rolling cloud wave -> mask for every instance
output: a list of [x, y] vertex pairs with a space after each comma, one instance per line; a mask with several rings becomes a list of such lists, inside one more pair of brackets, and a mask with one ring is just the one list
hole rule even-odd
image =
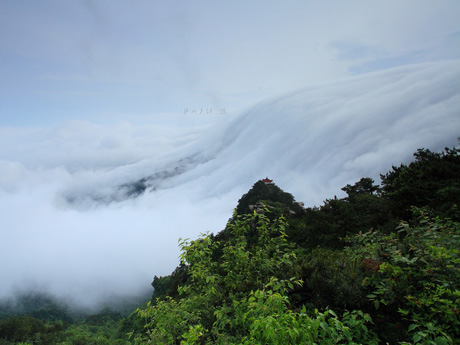
[[376, 179], [393, 165], [409, 161], [417, 148], [424, 147], [435, 150], [454, 145], [460, 129], [460, 61], [449, 61], [444, 63], [413, 65], [363, 75], [309, 88], [266, 101], [237, 115], [217, 118], [196, 118], [187, 125], [155, 124], [140, 126], [128, 123], [103, 126], [85, 122], [74, 122], [51, 128], [20, 129], [0, 128], [0, 215], [2, 220], [0, 248], [0, 297], [9, 296], [17, 290], [38, 289], [68, 298], [81, 305], [92, 305], [108, 296], [135, 294], [148, 289], [153, 275], [169, 274], [178, 262], [177, 238], [194, 237], [205, 231], [217, 232], [223, 228], [238, 200], [258, 179], [268, 176], [308, 206], [319, 205], [325, 198], [332, 197], [345, 185], [367, 175]]

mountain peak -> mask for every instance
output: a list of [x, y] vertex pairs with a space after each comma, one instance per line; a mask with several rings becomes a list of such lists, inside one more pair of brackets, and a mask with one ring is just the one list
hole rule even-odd
[[254, 210], [259, 209], [262, 204], [269, 208], [282, 210], [282, 214], [285, 211], [290, 214], [300, 212], [302, 208], [299, 203], [296, 203], [294, 197], [289, 193], [284, 191], [279, 187], [270, 179], [267, 177], [256, 182], [249, 191], [240, 198], [236, 209], [238, 214], [245, 214], [254, 212]]

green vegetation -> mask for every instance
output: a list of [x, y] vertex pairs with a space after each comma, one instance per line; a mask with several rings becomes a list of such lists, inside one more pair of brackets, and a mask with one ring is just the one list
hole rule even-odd
[[16, 309], [0, 308], [0, 344], [210, 344], [460, 344], [460, 213], [457, 207], [460, 197], [460, 149], [447, 149], [437, 154], [423, 149], [417, 151], [414, 162], [396, 167], [381, 177], [381, 187], [368, 177], [342, 188], [347, 197], [327, 199], [320, 207], [302, 208], [293, 197], [273, 184], [265, 184], [260, 180], [240, 199], [233, 215], [224, 229], [217, 234], [203, 234], [197, 239], [180, 240], [180, 264], [170, 276], [153, 278], [153, 300], [126, 317], [109, 310], [91, 316], [71, 318], [67, 310], [42, 298]]
[[396, 232], [386, 235], [376, 232], [369, 232], [349, 238], [353, 245], [347, 250], [360, 260], [368, 270], [375, 271], [363, 280], [362, 285], [371, 293], [366, 296], [374, 305], [374, 319], [384, 320], [390, 316], [394, 319], [389, 322], [404, 326], [413, 342], [444, 344], [450, 344], [460, 334], [460, 270], [460, 223], [450, 220], [430, 216], [427, 210], [413, 207], [413, 223], [401, 222]]
[[[297, 258], [293, 248], [287, 240], [285, 230], [286, 224], [282, 217], [272, 222], [266, 215], [254, 213], [253, 215], [235, 215], [233, 220], [228, 226], [230, 240], [221, 245], [208, 235], [204, 235], [199, 239], [194, 241], [184, 240], [179, 243], [182, 249], [181, 260], [188, 266], [189, 279], [185, 285], [179, 287], [180, 299], [166, 298], [155, 305], [139, 311], [139, 315], [147, 320], [147, 331], [145, 335], [138, 335], [135, 339], [135, 343], [170, 344], [295, 344], [314, 342], [322, 344], [364, 341], [369, 344], [377, 344], [377, 337], [366, 325], [372, 321], [367, 314], [357, 311], [342, 313], [339, 317], [332, 309], [321, 312], [294, 305], [289, 295], [304, 282], [298, 278], [299, 268], [296, 264]], [[213, 252], [220, 249], [221, 254], [219, 260], [214, 260]], [[249, 242], [250, 237], [256, 237], [257, 241]]]
[[[135, 322], [131, 316], [123, 318], [120, 312], [109, 309], [105, 309], [96, 314], [88, 315], [87, 312], [71, 310], [51, 297], [43, 294], [37, 293], [17, 296], [15, 300], [2, 303], [0, 307], [2, 314], [2, 321], [0, 321], [0, 345], [19, 344], [61, 344], [65, 345], [86, 344], [130, 344], [126, 334], [134, 328]], [[137, 329], [142, 332], [143, 323]]]

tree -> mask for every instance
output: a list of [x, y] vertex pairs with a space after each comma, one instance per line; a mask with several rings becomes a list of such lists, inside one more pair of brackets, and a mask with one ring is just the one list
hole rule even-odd
[[[433, 344], [452, 344], [460, 332], [460, 272], [458, 268], [460, 264], [460, 223], [450, 220], [430, 216], [428, 209], [412, 208], [414, 218], [410, 223], [402, 222], [398, 228], [398, 232], [386, 235], [374, 231], [360, 234], [350, 239], [356, 246], [350, 251], [355, 255], [359, 255], [372, 273], [363, 283], [371, 292], [368, 297], [375, 307], [375, 318], [383, 319], [390, 314], [396, 323], [405, 327], [401, 336], [414, 343]], [[388, 322], [382, 326], [386, 329], [393, 328]], [[455, 344], [460, 343], [456, 339]]]
[[393, 214], [406, 220], [411, 217], [410, 206], [422, 207], [427, 206], [442, 215], [446, 215], [458, 219], [459, 215], [450, 211], [451, 207], [460, 200], [460, 182], [459, 178], [460, 164], [460, 148], [446, 148], [442, 153], [434, 153], [426, 149], [419, 149], [414, 155], [416, 160], [408, 165], [401, 164], [399, 167], [393, 167], [391, 171], [381, 176], [382, 184], [382, 188], [385, 198], [391, 201]]
[[[178, 287], [182, 297], [177, 300], [169, 298], [138, 312], [141, 317], [146, 319], [147, 334], [145, 338], [138, 336], [137, 343], [149, 341], [159, 344], [294, 344], [306, 343], [329, 344], [347, 344], [359, 341], [368, 344], [377, 344], [378, 338], [365, 325], [371, 322], [369, 316], [361, 312], [344, 313], [341, 318], [331, 310], [323, 312], [309, 311], [304, 307], [298, 310], [291, 310], [290, 292], [303, 283], [295, 275], [298, 270], [295, 253], [288, 243], [285, 232], [286, 226], [283, 217], [272, 221], [266, 215], [255, 213], [251, 215], [235, 216], [229, 227], [232, 239], [223, 244], [220, 260], [215, 260], [213, 254], [218, 245], [210, 235], [204, 235], [195, 241], [181, 240], [180, 245], [182, 251], [181, 259], [188, 267], [189, 278], [183, 286]], [[252, 231], [258, 232], [257, 243], [251, 244], [246, 240]]]
[[341, 189], [344, 191], [348, 194], [348, 198], [350, 199], [357, 196], [358, 195], [373, 195], [379, 192], [380, 191], [380, 187], [378, 185], [374, 185], [374, 180], [370, 178], [366, 177], [368, 178], [362, 178], [352, 186], [348, 184], [344, 187]]

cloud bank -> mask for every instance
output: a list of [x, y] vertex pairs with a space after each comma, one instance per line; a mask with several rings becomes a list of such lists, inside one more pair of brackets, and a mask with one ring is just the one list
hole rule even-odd
[[[91, 305], [109, 296], [142, 293], [149, 289], [153, 275], [168, 275], [178, 263], [177, 238], [193, 238], [206, 231], [217, 232], [223, 228], [238, 200], [258, 179], [267, 176], [308, 206], [318, 205], [339, 192], [341, 187], [367, 175], [376, 179], [393, 165], [409, 161], [417, 148], [423, 147], [435, 150], [456, 144], [460, 128], [460, 61], [413, 65], [362, 75], [308, 88], [265, 101], [237, 115], [189, 116], [179, 115], [141, 126], [123, 122], [108, 127], [85, 122], [72, 122], [56, 127], [22, 129], [0, 128], [0, 297], [9, 296], [17, 290], [43, 290], [83, 306]], [[126, 186], [143, 182], [142, 193], [130, 195]]]

